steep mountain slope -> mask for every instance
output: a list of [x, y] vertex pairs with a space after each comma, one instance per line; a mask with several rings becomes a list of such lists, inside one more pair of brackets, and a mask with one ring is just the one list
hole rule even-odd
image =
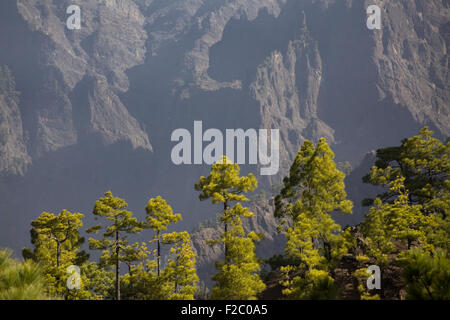
[[23, 127], [18, 104], [19, 102], [19, 95], [16, 90], [14, 80], [9, 68], [0, 68], [0, 171], [5, 171], [11, 174], [23, 174], [31, 160], [26, 151], [25, 140], [23, 132]]
[[[7, 144], [0, 144], [0, 244], [19, 249], [29, 241], [25, 237], [30, 220], [44, 210], [71, 209], [89, 214], [96, 198], [109, 189], [128, 200], [132, 209], [142, 216], [144, 205], [150, 196], [163, 195], [185, 218], [183, 227], [189, 228], [212, 214], [210, 206], [199, 202], [193, 186], [200, 176], [208, 173], [208, 166], [176, 166], [172, 164], [170, 135], [176, 127], [192, 130], [193, 120], [202, 120], [205, 128], [280, 128], [281, 138], [280, 154], [281, 168], [279, 175], [259, 180], [263, 189], [282, 178], [304, 139], [316, 140], [323, 135], [331, 143], [339, 161], [348, 160], [355, 167], [367, 152], [379, 147], [398, 143], [402, 138], [416, 134], [421, 125], [428, 124], [442, 137], [450, 134], [448, 56], [450, 4], [448, 0], [351, 1], [329, 0], [171, 0], [20, 0], [0, 2], [0, 66], [8, 65], [16, 81], [16, 89], [21, 94], [18, 103], [0, 97], [0, 130], [8, 135]], [[65, 27], [66, 9], [70, 4], [80, 4], [82, 12], [82, 30], [69, 30]], [[366, 6], [376, 3], [382, 8], [382, 30], [368, 30], [366, 26]], [[358, 186], [349, 185], [349, 194], [364, 198]], [[258, 172], [257, 166], [243, 166], [243, 173]]]

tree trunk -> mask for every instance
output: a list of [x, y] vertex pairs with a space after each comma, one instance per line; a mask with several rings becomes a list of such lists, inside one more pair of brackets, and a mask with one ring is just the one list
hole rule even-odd
[[116, 284], [116, 300], [120, 300], [120, 266], [119, 255], [120, 251], [119, 242], [119, 233], [120, 232], [116, 231], [116, 280], [115, 278]]
[[157, 236], [157, 272], [159, 278], [160, 276], [160, 249], [161, 251], [160, 244], [160, 232], [158, 229]]
[[61, 266], [60, 265], [61, 248], [61, 245], [59, 241], [57, 241], [57, 267]]
[[[224, 252], [225, 258], [225, 263], [228, 264], [228, 247], [226, 243], [225, 244]], [[228, 208], [228, 204], [226, 200], [224, 203], [224, 215], [225, 215]], [[226, 220], [224, 227], [225, 233], [229, 232], [228, 231], [228, 223]]]

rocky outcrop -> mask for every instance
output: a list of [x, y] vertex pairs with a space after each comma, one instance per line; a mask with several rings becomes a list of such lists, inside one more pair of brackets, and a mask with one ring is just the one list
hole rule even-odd
[[27, 152], [23, 135], [22, 124], [20, 117], [18, 114], [18, 108], [16, 104], [8, 102], [0, 94], [0, 172], [9, 175], [20, 175], [24, 174], [31, 163], [31, 158]]
[[[9, 192], [0, 199], [5, 225], [15, 224], [21, 228], [42, 209], [58, 206], [92, 207], [92, 199], [81, 197], [75, 201], [74, 195], [92, 185], [92, 198], [117, 184], [124, 198], [132, 198], [138, 203], [152, 194], [172, 194], [171, 205], [182, 209], [188, 229], [207, 215], [207, 209], [197, 204], [192, 186], [207, 168], [198, 166], [175, 167], [170, 160], [170, 134], [177, 128], [192, 128], [193, 121], [202, 119], [207, 127], [281, 129], [280, 174], [269, 179], [258, 177], [261, 186], [265, 189], [285, 175], [292, 160], [304, 140], [326, 137], [336, 154], [337, 161], [349, 161], [355, 168], [368, 151], [399, 143], [403, 138], [417, 134], [421, 126], [428, 125], [442, 137], [450, 136], [448, 59], [449, 21], [449, 2], [440, 0], [357, 1], [237, 0], [223, 1], [201, 0], [19, 0], [0, 2], [0, 65], [9, 65], [21, 95], [20, 103], [12, 103], [0, 97], [1, 129], [8, 136], [7, 143], [0, 144], [0, 173], [26, 174], [0, 183], [0, 189]], [[369, 4], [378, 4], [382, 10], [382, 30], [368, 30], [366, 26], [366, 9]], [[82, 23], [81, 30], [68, 30], [65, 25], [67, 7], [73, 4], [81, 5]], [[348, 191], [359, 199], [366, 190], [356, 182], [358, 192]], [[259, 172], [255, 166], [243, 166], [243, 172]], [[347, 187], [362, 176], [356, 173], [348, 180]], [[216, 257], [220, 252], [208, 251], [207, 256]], [[39, 201], [39, 209], [26, 207]], [[68, 178], [73, 183], [71, 191], [66, 187]], [[351, 224], [357, 223], [361, 214], [357, 214]], [[22, 245], [12, 241], [6, 245]]]
[[[365, 10], [370, 1], [344, 3], [330, 0], [298, 2], [283, 0], [234, 0], [220, 3], [202, 0], [181, 0], [166, 2], [147, 0], [58, 1], [17, 0], [17, 10], [35, 36], [39, 38], [39, 60], [40, 86], [33, 94], [33, 101], [20, 106], [30, 128], [29, 150], [33, 157], [76, 144], [86, 135], [97, 134], [105, 145], [127, 140], [136, 148], [152, 149], [148, 136], [149, 126], [142, 127], [148, 120], [135, 117], [121, 95], [131, 88], [127, 71], [171, 50], [179, 51], [174, 57], [181, 68], [175, 70], [167, 69], [170, 89], [168, 93], [196, 104], [195, 92], [216, 92], [227, 89], [247, 92], [259, 107], [258, 121], [261, 127], [282, 128], [282, 166], [284, 170], [304, 139], [316, 139], [324, 135], [336, 148], [338, 153], [350, 153], [353, 164], [361, 159], [361, 149], [368, 144], [365, 152], [391, 140], [403, 138], [413, 123], [432, 125], [444, 135], [450, 134], [448, 65], [449, 7], [442, 1], [403, 0], [394, 2], [378, 0], [374, 2], [382, 8], [382, 30], [370, 31], [365, 27]], [[247, 34], [262, 41], [253, 43], [267, 56], [256, 62], [248, 80], [239, 76], [225, 80], [210, 74], [217, 61], [212, 59], [211, 52], [218, 45], [227, 50], [226, 30], [235, 20], [257, 25], [263, 12], [267, 17], [260, 25], [274, 23], [269, 35]], [[69, 31], [65, 26], [67, 15], [65, 11], [70, 4], [79, 4], [82, 8], [82, 30]], [[92, 87], [84, 93], [89, 108], [79, 120], [76, 116], [83, 107], [74, 96], [75, 88], [85, 81]], [[376, 127], [386, 112], [399, 124], [384, 135], [375, 138]], [[174, 63], [168, 55], [167, 65]], [[241, 62], [237, 60], [231, 63], [238, 66]]]
[[276, 51], [258, 68], [255, 82], [251, 84], [252, 93], [260, 106], [261, 127], [266, 128], [279, 128], [281, 136], [280, 161], [282, 168], [281, 172], [287, 172], [293, 158], [306, 138], [316, 141], [321, 137], [325, 137], [329, 143], [334, 143], [334, 130], [318, 118], [317, 102], [322, 74], [322, 64], [316, 42], [312, 40], [296, 40], [290, 42], [285, 56], [281, 53]]
[[450, 134], [450, 110], [449, 106], [450, 92], [449, 63], [448, 53], [450, 42], [450, 9], [448, 1], [408, 1], [377, 1], [383, 8], [385, 18], [383, 21], [382, 32], [373, 33], [373, 59], [377, 72], [377, 86], [380, 100], [391, 97], [395, 103], [406, 107], [416, 120], [421, 123], [431, 123], [447, 136]]
[[18, 104], [19, 100], [19, 93], [15, 91], [15, 85], [14, 80], [8, 68], [0, 66], [0, 173], [5, 173], [14, 175], [23, 174], [31, 162], [31, 158], [28, 154], [26, 146], [23, 128]]
[[[38, 155], [75, 144], [80, 136], [88, 134], [98, 134], [106, 145], [121, 141], [128, 141], [136, 148], [140, 147], [151, 150], [149, 139], [137, 120], [130, 114], [118, 97], [120, 93], [128, 90], [129, 84], [125, 71], [143, 62], [146, 51], [145, 43], [147, 35], [144, 29], [145, 20], [138, 7], [133, 1], [124, 0], [108, 1], [78, 2], [82, 7], [82, 29], [70, 31], [65, 26], [67, 16], [65, 12], [67, 6], [78, 3], [73, 1], [24, 1], [18, 0], [17, 6], [20, 13], [27, 22], [30, 29], [42, 35], [43, 39], [39, 52], [41, 59], [39, 66], [44, 78], [41, 89], [34, 100], [37, 124], [34, 151]], [[83, 94], [88, 95], [88, 116], [81, 120], [82, 124], [77, 128], [73, 116], [81, 106], [71, 99], [71, 94], [82, 79], [89, 79], [92, 88]]]
[[[284, 170], [304, 139], [316, 140], [324, 135], [333, 145], [341, 159], [344, 154], [355, 165], [368, 150], [399, 141], [406, 136], [414, 134], [421, 125], [430, 124], [446, 137], [450, 134], [448, 109], [448, 23], [449, 7], [441, 1], [349, 1], [345, 2], [325, 0], [308, 2], [282, 1], [234, 1], [213, 5], [207, 1], [176, 1], [166, 6], [149, 6], [149, 29], [151, 53], [155, 56], [171, 43], [182, 42], [185, 38], [194, 48], [175, 48], [183, 51], [178, 58], [182, 60], [177, 77], [184, 80], [174, 82], [175, 92], [192, 103], [196, 103], [192, 93], [197, 90], [201, 92], [218, 91], [225, 88], [247, 92], [260, 108], [259, 123], [261, 127], [281, 128], [282, 133], [281, 159]], [[382, 30], [367, 30], [365, 9], [371, 4], [378, 4], [382, 9]], [[164, 15], [179, 17], [173, 23], [161, 24]], [[229, 37], [227, 32], [240, 20], [239, 28]], [[252, 74], [230, 73], [229, 69], [243, 69]], [[232, 75], [225, 80], [219, 75], [228, 73]], [[218, 60], [214, 55], [215, 51], [223, 52]], [[267, 51], [266, 56], [261, 59], [260, 54]], [[234, 40], [242, 36], [242, 41]]]

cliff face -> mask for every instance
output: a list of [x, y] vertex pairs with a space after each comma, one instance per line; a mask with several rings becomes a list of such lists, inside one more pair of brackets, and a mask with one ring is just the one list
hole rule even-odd
[[4, 171], [10, 174], [23, 174], [31, 160], [27, 153], [26, 148], [25, 138], [23, 134], [23, 127], [18, 104], [19, 102], [19, 95], [16, 90], [14, 81], [9, 68], [0, 68], [0, 172]]
[[[35, 157], [78, 143], [85, 135], [98, 135], [105, 146], [120, 141], [129, 141], [134, 148], [152, 149], [148, 136], [152, 130], [151, 110], [147, 110], [144, 118], [133, 115], [133, 107], [120, 96], [131, 89], [127, 70], [140, 67], [150, 73], [159, 72], [157, 64], [163, 63], [166, 94], [174, 95], [170, 102], [181, 105], [203, 103], [197, 96], [227, 89], [244, 93], [236, 103], [256, 105], [254, 124], [264, 127], [282, 128], [282, 165], [284, 169], [303, 140], [324, 136], [337, 145], [337, 152], [351, 152], [350, 160], [357, 162], [365, 151], [408, 134], [420, 124], [430, 124], [445, 136], [450, 133], [448, 64], [449, 10], [447, 1], [375, 1], [382, 9], [382, 31], [370, 31], [365, 26], [367, 1], [262, 1], [236, 0], [223, 3], [197, 0], [184, 1], [122, 0], [82, 1], [82, 29], [74, 32], [65, 28], [66, 8], [78, 1], [17, 1], [16, 6], [5, 4], [3, 12], [18, 10], [15, 19], [23, 19], [30, 34], [24, 39], [2, 39], [8, 42], [33, 40], [36, 44], [27, 54], [38, 56], [33, 67], [38, 74], [14, 70], [20, 76], [35, 76], [35, 87], [21, 86], [28, 97], [19, 107], [27, 123], [24, 129], [30, 136], [26, 153], [17, 154], [18, 158]], [[386, 123], [397, 123], [397, 129], [379, 127]], [[151, 109], [159, 106], [146, 106]]]
[[256, 79], [250, 86], [252, 94], [260, 106], [260, 114], [262, 127], [279, 128], [282, 139], [282, 145], [280, 159], [282, 166], [282, 172], [288, 172], [289, 167], [292, 162], [292, 158], [297, 152], [305, 139], [316, 141], [321, 137], [325, 137], [329, 143], [335, 143], [334, 130], [318, 117], [318, 99], [322, 78], [323, 65], [317, 46], [317, 42], [311, 39], [308, 32], [304, 28], [300, 40], [294, 40], [289, 42], [287, 50], [285, 54], [275, 51], [266, 59], [264, 63], [258, 66]]
[[[148, 137], [136, 119], [130, 115], [126, 107], [121, 101], [117, 94], [128, 90], [129, 82], [124, 71], [143, 62], [146, 51], [145, 42], [147, 37], [144, 27], [145, 20], [134, 1], [94, 1], [83, 3], [83, 28], [78, 32], [72, 32], [65, 27], [66, 8], [74, 2], [68, 1], [17, 1], [17, 10], [30, 32], [29, 38], [39, 38], [30, 55], [34, 54], [39, 57], [33, 66], [39, 74], [32, 74], [33, 70], [29, 70], [28, 77], [36, 77], [36, 88], [21, 87], [32, 101], [25, 101], [22, 105], [24, 116], [30, 119], [29, 128], [25, 128], [30, 134], [29, 154], [34, 157], [76, 144], [82, 135], [91, 134], [99, 135], [103, 143], [107, 145], [123, 140], [130, 141], [134, 148], [140, 147], [151, 150]], [[80, 106], [74, 94], [82, 83], [90, 87], [82, 93], [87, 103], [87, 112], [79, 117]], [[19, 69], [20, 60], [12, 66]], [[9, 41], [25, 41], [29, 39], [4, 40]], [[22, 84], [25, 79], [18, 79]]]
[[450, 35], [450, 10], [448, 1], [409, 1], [393, 2], [385, 1], [389, 19], [385, 19], [383, 33], [378, 33], [374, 39], [373, 57], [377, 72], [377, 84], [380, 90], [379, 99], [385, 99], [390, 96], [394, 102], [407, 108], [417, 122], [430, 122], [447, 136], [450, 130], [449, 103], [450, 92], [449, 88], [448, 63], [448, 54]]
[[[183, 213], [186, 228], [211, 215], [211, 207], [199, 204], [192, 186], [200, 176], [209, 173], [206, 166], [175, 167], [170, 160], [172, 130], [179, 128], [192, 129], [193, 120], [202, 120], [207, 128], [280, 128], [280, 174], [260, 181], [262, 187], [280, 180], [304, 140], [327, 137], [339, 161], [348, 160], [355, 166], [371, 149], [399, 143], [402, 138], [416, 134], [421, 126], [429, 124], [441, 137], [450, 135], [448, 56], [450, 4], [447, 0], [350, 1], [330, 0], [235, 0], [225, 1], [203, 0], [19, 0], [0, 2], [0, 66], [10, 66], [21, 99], [15, 102], [0, 95], [0, 130], [7, 138], [0, 141], [0, 172], [8, 177], [0, 181], [0, 224], [9, 230], [0, 233], [0, 242], [19, 249], [26, 241], [13, 241], [27, 230], [29, 221], [45, 209], [55, 211], [65, 208], [90, 212], [95, 199], [108, 189], [115, 190], [141, 211], [149, 196], [162, 195], [179, 211]], [[366, 9], [369, 4], [378, 4], [382, 9], [382, 30], [368, 30], [366, 26]], [[69, 30], [65, 27], [67, 6], [80, 4], [82, 19], [81, 30]], [[255, 166], [243, 166], [243, 172], [259, 172]], [[365, 195], [349, 190], [359, 202]]]

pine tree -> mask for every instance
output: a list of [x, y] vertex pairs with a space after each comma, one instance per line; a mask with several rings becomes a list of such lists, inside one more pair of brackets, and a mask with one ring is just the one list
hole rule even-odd
[[[435, 214], [436, 218], [440, 220], [440, 228], [433, 234], [440, 233], [439, 237], [435, 237], [435, 241], [443, 241], [442, 237], [450, 232], [449, 212], [450, 208], [450, 183], [449, 179], [450, 173], [450, 142], [444, 143], [433, 137], [433, 132], [425, 126], [418, 135], [402, 141], [401, 146], [381, 149], [377, 151], [377, 160], [370, 173], [363, 178], [364, 182], [386, 187], [388, 190], [378, 196], [382, 202], [394, 202], [398, 194], [390, 189], [392, 183], [403, 176], [405, 188], [409, 191], [408, 197], [409, 203], [422, 205], [421, 210], [426, 214]], [[369, 205], [373, 204], [374, 199], [365, 199], [364, 204]], [[450, 242], [438, 244], [450, 250]]]
[[31, 260], [20, 262], [16, 261], [11, 258], [11, 252], [8, 250], [0, 250], [0, 300], [45, 300], [53, 298], [46, 293], [46, 283], [45, 283], [42, 270], [37, 263]]
[[324, 138], [321, 138], [316, 147], [309, 141], [305, 141], [297, 155], [290, 169], [289, 176], [284, 178], [284, 186], [279, 194], [275, 199], [275, 216], [280, 222], [279, 229], [284, 231], [287, 238], [286, 253], [288, 257], [298, 261], [298, 265], [291, 265], [281, 269], [286, 278], [281, 283], [287, 288], [283, 291], [287, 297], [297, 299], [309, 298], [311, 299], [330, 298], [334, 290], [334, 280], [330, 273], [339, 258], [347, 251], [348, 245], [346, 238], [342, 235], [341, 228], [333, 219], [330, 214], [335, 211], [343, 213], [351, 213], [353, 204], [346, 197], [344, 181], [345, 174], [337, 169], [334, 160], [334, 155]]
[[[367, 278], [365, 271], [368, 264], [376, 264], [386, 270], [393, 266], [398, 266], [402, 267], [409, 297], [423, 298], [430, 299], [431, 296], [421, 294], [435, 285], [431, 279], [438, 274], [432, 270], [434, 261], [428, 256], [436, 252], [434, 237], [429, 235], [435, 235], [435, 231], [440, 229], [438, 215], [424, 213], [423, 205], [417, 204], [411, 204], [409, 193], [404, 184], [405, 178], [401, 177], [396, 180], [389, 182], [391, 198], [396, 197], [393, 202], [388, 201], [384, 203], [378, 197], [361, 225], [361, 230], [364, 237], [363, 253], [358, 259], [366, 258], [368, 263], [354, 274], [361, 280], [360, 292], [363, 299], [377, 298], [379, 295], [371, 296], [362, 285]], [[448, 266], [444, 256], [438, 259], [438, 266]], [[448, 233], [441, 239], [448, 239]], [[445, 271], [438, 276], [445, 277]]]
[[[212, 299], [256, 299], [257, 295], [266, 287], [258, 275], [260, 268], [259, 262], [254, 252], [255, 248], [255, 242], [261, 238], [253, 232], [246, 234], [242, 226], [242, 218], [250, 218], [255, 215], [247, 208], [242, 206], [240, 202], [249, 201], [244, 193], [254, 191], [257, 186], [257, 179], [251, 174], [241, 177], [239, 176], [240, 170], [239, 165], [231, 163], [225, 155], [222, 159], [213, 164], [208, 177], [201, 177], [199, 182], [195, 186], [196, 191], [201, 191], [200, 200], [212, 199], [213, 204], [223, 204], [222, 213], [220, 219], [224, 229], [220, 241], [224, 246], [224, 261], [215, 263], [219, 271], [213, 278], [216, 282], [212, 295]], [[217, 244], [218, 240], [213, 242]]]
[[450, 300], [450, 260], [446, 251], [442, 249], [438, 249], [428, 252], [420, 248], [415, 248], [400, 258], [400, 262], [403, 267], [403, 277], [406, 283], [407, 291], [407, 299], [418, 300]]
[[[401, 146], [381, 149], [377, 151], [377, 160], [369, 174], [364, 177], [362, 181], [387, 188], [385, 192], [379, 195], [375, 207], [379, 206], [380, 202], [392, 204], [398, 200], [399, 194], [392, 186], [398, 179], [403, 179], [403, 184], [408, 193], [408, 202], [412, 205], [420, 205], [420, 209], [425, 216], [433, 215], [434, 225], [429, 227], [424, 226], [429, 243], [450, 251], [450, 217], [449, 213], [450, 207], [450, 156], [450, 142], [444, 143], [433, 137], [433, 132], [425, 126], [418, 135], [402, 141]], [[363, 202], [367, 205], [374, 205], [374, 199], [367, 199]]]
[[412, 205], [409, 201], [409, 192], [404, 185], [405, 178], [401, 177], [390, 183], [391, 187], [389, 192], [393, 195], [397, 193], [397, 197], [393, 203], [382, 203], [381, 199], [376, 199], [374, 205], [366, 216], [361, 228], [367, 244], [367, 252], [369, 256], [375, 258], [377, 263], [385, 266], [388, 262], [388, 256], [396, 251], [402, 242], [407, 251], [414, 246], [431, 249], [432, 247], [428, 244], [427, 237], [427, 229], [438, 227], [434, 216], [423, 214], [421, 205]]
[[[129, 272], [121, 278], [121, 296], [128, 300], [164, 300], [168, 299], [172, 288], [171, 288], [166, 280], [161, 274], [159, 277], [157, 273], [156, 250], [150, 250], [148, 244], [152, 246], [153, 242], [152, 241], [148, 243], [144, 242], [140, 244], [135, 244], [135, 251], [129, 251], [130, 255], [127, 256]], [[136, 259], [135, 262], [131, 260]]]
[[448, 179], [450, 172], [450, 143], [444, 144], [439, 140], [432, 137], [433, 133], [426, 127], [420, 131], [419, 135], [403, 140], [401, 146], [381, 149], [377, 151], [377, 161], [363, 181], [388, 188], [374, 200], [367, 199], [364, 203], [372, 205], [361, 226], [361, 230], [364, 237], [363, 245], [364, 255], [373, 263], [380, 264], [385, 270], [391, 266], [402, 267], [409, 297], [432, 298], [428, 291], [434, 284], [428, 282], [432, 278], [431, 273], [438, 274], [433, 271], [433, 264], [437, 263], [440, 267], [448, 265], [448, 258], [438, 252], [447, 252], [450, 247], [450, 218], [448, 214], [450, 206], [450, 183]]
[[[195, 266], [196, 257], [190, 241], [190, 235], [186, 232], [163, 233], [169, 228], [170, 224], [178, 222], [182, 218], [180, 214], [174, 214], [171, 206], [159, 196], [149, 200], [146, 208], [147, 213], [146, 222], [142, 226], [155, 232], [155, 236], [151, 241], [130, 247], [124, 260], [129, 267], [129, 273], [122, 278], [122, 285], [124, 289], [124, 296], [128, 299], [167, 300], [192, 300], [196, 291], [198, 279]], [[169, 255], [165, 268], [161, 264], [162, 245], [170, 246]], [[156, 250], [148, 249], [156, 243]], [[132, 262], [140, 262], [135, 264]]]
[[98, 263], [92, 262], [89, 262], [82, 264], [80, 268], [83, 281], [83, 288], [91, 293], [89, 300], [110, 300], [114, 298], [114, 283], [115, 273], [101, 267]]
[[161, 274], [161, 232], [166, 230], [171, 223], [175, 223], [182, 219], [180, 214], [174, 214], [171, 206], [167, 204], [167, 202], [159, 196], [156, 198], [150, 199], [146, 207], [147, 217], [146, 216], [147, 222], [146, 227], [152, 229], [156, 234], [154, 240], [157, 244], [157, 273], [159, 277]]
[[80, 249], [84, 242], [84, 238], [80, 237], [80, 229], [83, 225], [82, 220], [84, 215], [80, 213], [72, 213], [66, 210], [62, 210], [58, 215], [52, 213], [44, 212], [35, 220], [31, 222], [32, 227], [31, 231], [32, 243], [34, 246], [34, 250], [24, 249], [23, 254], [24, 258], [31, 259], [39, 263], [43, 268], [44, 275], [47, 283], [47, 290], [50, 295], [59, 295], [63, 296], [67, 299], [78, 299], [87, 298], [90, 296], [89, 292], [82, 289], [76, 290], [69, 290], [67, 287], [67, 280], [71, 274], [66, 271], [68, 267], [74, 265], [80, 266], [87, 261], [88, 255]]
[[198, 278], [195, 266], [196, 260], [196, 256], [191, 244], [190, 236], [188, 232], [174, 232], [172, 233], [163, 235], [163, 243], [172, 245], [170, 252], [170, 257], [166, 266], [163, 277], [167, 279], [173, 288], [173, 290], [168, 298], [171, 300], [193, 300], [194, 296], [198, 289]]
[[[231, 230], [222, 235], [222, 241], [228, 249], [228, 260], [216, 262], [216, 267], [219, 271], [212, 279], [217, 283], [213, 288], [211, 298], [219, 300], [256, 300], [258, 294], [265, 290], [265, 285], [257, 272], [260, 270], [260, 263], [255, 254], [255, 242], [259, 241], [261, 237], [252, 231], [247, 236], [242, 226], [241, 216], [233, 216], [231, 223]], [[232, 210], [246, 210], [239, 203]]]
[[[126, 210], [128, 205], [123, 199], [116, 197], [108, 190], [103, 198], [97, 199], [93, 212], [94, 215], [104, 218], [108, 223], [105, 227], [102, 240], [98, 240], [91, 238], [89, 240], [89, 245], [91, 249], [102, 250], [102, 255], [100, 259], [102, 266], [114, 266], [115, 270], [115, 299], [120, 301], [120, 267], [121, 263], [128, 259], [131, 248], [128, 243], [127, 237], [132, 234], [140, 233], [143, 229], [143, 225], [134, 217], [132, 212]], [[102, 229], [101, 224], [86, 230], [90, 233], [97, 233]]]

